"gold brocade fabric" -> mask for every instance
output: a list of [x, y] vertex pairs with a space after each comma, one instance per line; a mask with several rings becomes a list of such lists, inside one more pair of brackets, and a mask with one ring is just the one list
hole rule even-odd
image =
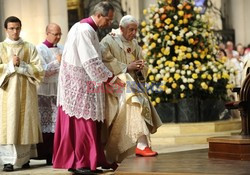
[[[43, 77], [43, 70], [41, 64], [40, 59], [34, 46], [26, 42], [21, 42], [17, 44], [11, 44], [3, 41], [0, 45], [0, 100], [1, 98], [0, 107], [0, 144], [34, 144], [38, 143], [42, 141], [38, 112], [37, 89], [36, 85], [40, 82]], [[11, 70], [10, 65], [14, 66], [11, 62], [13, 54], [13, 48], [18, 51], [18, 56], [22, 59], [22, 64], [18, 67], [13, 67]]]
[[[155, 109], [152, 105], [145, 91], [143, 86], [140, 86], [137, 78], [135, 72], [127, 72], [127, 65], [136, 59], [142, 59], [141, 53], [141, 49], [135, 40], [129, 43], [125, 43], [126, 41], [121, 37], [113, 35], [107, 35], [101, 42], [101, 46], [104, 64], [116, 75], [126, 83], [126, 88], [115, 91], [118, 93], [110, 93], [106, 94], [106, 112], [105, 129], [107, 133], [105, 138], [106, 146], [105, 148], [107, 160], [111, 162], [121, 162], [126, 157], [134, 153], [137, 141], [140, 136], [146, 135], [150, 145], [150, 139], [149, 135], [155, 133], [158, 127], [162, 125], [162, 123]], [[143, 71], [143, 76], [147, 71], [146, 66]]]

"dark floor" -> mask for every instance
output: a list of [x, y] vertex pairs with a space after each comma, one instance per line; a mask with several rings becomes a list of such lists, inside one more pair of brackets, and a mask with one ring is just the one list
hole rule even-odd
[[233, 175], [231, 174], [238, 175], [250, 175], [250, 161], [230, 160], [220, 159], [216, 159], [208, 158], [208, 149], [201, 149], [199, 150], [185, 151], [181, 152], [169, 153], [161, 154], [156, 157], [150, 157], [146, 158], [144, 157], [131, 157], [123, 161], [119, 167], [115, 172], [115, 174], [120, 175], [126, 174], [127, 175], [141, 175], [145, 174], [150, 175], [148, 174], [160, 175], [164, 174], [169, 175], [213, 175]]

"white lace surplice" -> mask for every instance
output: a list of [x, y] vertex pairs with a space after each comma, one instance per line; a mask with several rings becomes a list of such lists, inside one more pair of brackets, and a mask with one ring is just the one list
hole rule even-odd
[[78, 118], [90, 119], [100, 121], [104, 121], [104, 111], [105, 107], [104, 96], [104, 91], [103, 82], [107, 81], [108, 77], [112, 77], [112, 73], [104, 65], [102, 61], [101, 54], [99, 46], [99, 41], [96, 33], [88, 24], [84, 23], [76, 23], [72, 28], [69, 33], [64, 49], [63, 56], [59, 76], [59, 82], [58, 91], [57, 104], [62, 107], [66, 114], [70, 116], [74, 116]]

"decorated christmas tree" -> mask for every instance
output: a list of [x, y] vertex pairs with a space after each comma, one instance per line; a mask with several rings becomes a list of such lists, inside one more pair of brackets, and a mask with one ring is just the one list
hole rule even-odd
[[196, 7], [194, 1], [190, 0], [181, 1], [177, 4], [174, 4], [172, 0], [158, 0], [157, 5], [152, 5], [148, 8], [144, 10], [145, 19], [141, 24], [141, 29], [143, 48], [149, 68], [147, 83], [148, 93], [154, 106], [163, 102], [176, 102], [182, 99], [189, 98], [194, 98], [205, 99], [209, 98], [226, 99], [228, 89], [233, 88], [233, 84], [230, 81], [230, 76], [235, 73], [233, 69], [231, 70], [227, 69], [222, 60], [217, 60], [216, 56], [218, 52], [217, 39], [212, 30], [209, 17], [201, 13], [202, 9], [201, 7]]

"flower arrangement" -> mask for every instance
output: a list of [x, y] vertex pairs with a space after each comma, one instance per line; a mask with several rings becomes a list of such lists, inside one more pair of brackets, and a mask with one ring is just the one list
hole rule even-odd
[[233, 84], [230, 81], [230, 76], [236, 72], [233, 70], [229, 70], [223, 63], [223, 61], [216, 59], [216, 55], [218, 52], [218, 41], [211, 28], [208, 16], [201, 13], [202, 7], [196, 7], [194, 1], [190, 0], [184, 0], [175, 5], [172, 0], [158, 0], [157, 5], [152, 5], [143, 11], [145, 15], [145, 20], [141, 22], [142, 47], [145, 54], [149, 69], [147, 81], [148, 89], [148, 93], [154, 106], [162, 102], [175, 102], [184, 98], [191, 98], [196, 97], [205, 99], [208, 98], [226, 99], [228, 89], [233, 88]]

